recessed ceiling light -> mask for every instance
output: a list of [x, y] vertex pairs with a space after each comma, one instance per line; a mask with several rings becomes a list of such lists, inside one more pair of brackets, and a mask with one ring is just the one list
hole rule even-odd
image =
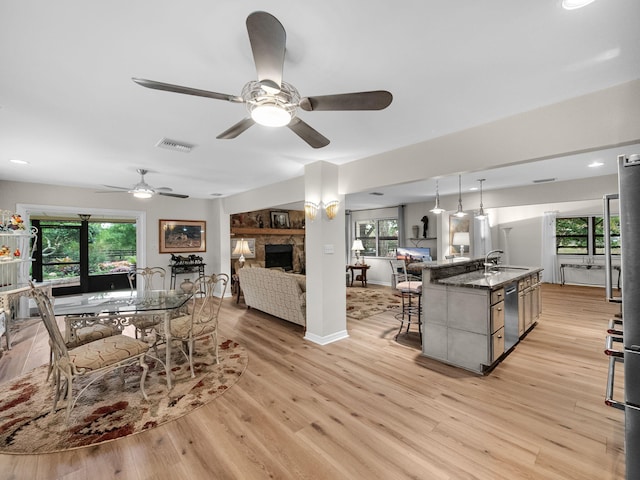
[[224, 194], [220, 193], [212, 193], [209, 195], [216, 197], [222, 196]]
[[562, 3], [562, 7], [567, 10], [571, 10], [581, 8], [591, 3], [596, 0], [563, 0]]
[[472, 191], [477, 191], [478, 189], [478, 187], [477, 187], [473, 186], [475, 187], [470, 187], [469, 190]]
[[596, 160], [595, 160], [589, 164], [588, 167], [592, 168], [599, 167], [604, 165], [605, 164]]
[[28, 165], [29, 163], [30, 162], [18, 159], [10, 159], [12, 160], [8, 160], [12, 163], [22, 165]]

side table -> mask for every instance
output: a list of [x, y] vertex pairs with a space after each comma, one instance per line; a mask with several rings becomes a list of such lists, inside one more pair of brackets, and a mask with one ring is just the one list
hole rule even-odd
[[363, 265], [348, 265], [347, 268], [351, 273], [351, 277], [350, 286], [353, 286], [354, 276], [354, 271], [359, 271], [360, 273], [356, 275], [356, 280], [360, 280], [363, 287], [367, 287], [367, 270], [371, 267], [368, 265], [361, 264]]

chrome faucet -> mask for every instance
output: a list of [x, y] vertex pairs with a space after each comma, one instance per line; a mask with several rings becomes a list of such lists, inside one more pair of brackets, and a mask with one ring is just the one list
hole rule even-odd
[[[497, 266], [500, 258], [500, 255], [504, 253], [504, 250], [496, 249], [489, 252], [485, 255], [484, 266], [485, 270], [485, 274], [489, 274], [492, 268]], [[494, 258], [489, 259], [494, 255]]]

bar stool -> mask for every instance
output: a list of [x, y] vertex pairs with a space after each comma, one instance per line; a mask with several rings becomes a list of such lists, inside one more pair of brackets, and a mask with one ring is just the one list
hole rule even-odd
[[420, 278], [407, 273], [404, 260], [390, 260], [390, 264], [392, 271], [392, 285], [401, 293], [402, 301], [402, 311], [394, 316], [400, 321], [400, 327], [395, 339], [401, 334], [406, 320], [407, 322], [407, 328], [405, 333], [408, 333], [412, 323], [417, 323], [421, 343], [422, 341], [421, 320], [422, 306], [422, 282]]

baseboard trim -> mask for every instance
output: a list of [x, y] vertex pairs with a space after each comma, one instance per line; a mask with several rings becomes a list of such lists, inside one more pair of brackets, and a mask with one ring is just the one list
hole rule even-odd
[[320, 336], [312, 333], [306, 332], [304, 338], [304, 339], [320, 345], [326, 345], [349, 337], [347, 330], [343, 330], [327, 336]]

